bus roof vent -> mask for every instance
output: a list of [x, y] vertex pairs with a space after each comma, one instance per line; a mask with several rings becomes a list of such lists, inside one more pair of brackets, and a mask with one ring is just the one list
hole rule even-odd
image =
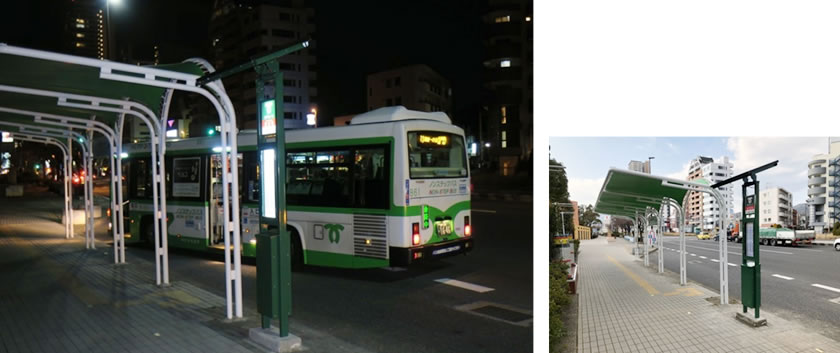
[[449, 117], [444, 112], [425, 112], [409, 110], [402, 106], [392, 106], [375, 109], [371, 111], [354, 116], [351, 121], [351, 125], [360, 124], [375, 123], [396, 121], [417, 119], [426, 120], [432, 120], [441, 122], [451, 124]]

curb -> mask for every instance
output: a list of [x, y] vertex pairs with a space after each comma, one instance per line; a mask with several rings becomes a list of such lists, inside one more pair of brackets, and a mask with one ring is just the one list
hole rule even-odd
[[533, 202], [533, 195], [523, 194], [525, 195], [506, 193], [472, 193], [471, 196], [472, 199], [510, 201], [527, 202]]

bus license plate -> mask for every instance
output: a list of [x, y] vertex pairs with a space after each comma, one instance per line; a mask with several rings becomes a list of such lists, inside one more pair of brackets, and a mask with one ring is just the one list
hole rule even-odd
[[460, 245], [456, 245], [451, 247], [440, 249], [433, 251], [432, 254], [435, 255], [443, 254], [459, 250], [460, 249]]

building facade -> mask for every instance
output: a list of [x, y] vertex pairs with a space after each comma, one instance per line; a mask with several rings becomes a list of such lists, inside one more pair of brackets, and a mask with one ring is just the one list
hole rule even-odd
[[492, 164], [497, 164], [502, 175], [512, 175], [520, 161], [531, 157], [533, 142], [533, 2], [526, 0], [486, 0], [482, 14], [482, 32], [484, 52], [483, 59], [483, 86], [480, 137], [483, 148], [482, 152]]
[[639, 161], [631, 160], [628, 165], [629, 170], [643, 173], [650, 174], [651, 173], [650, 166], [650, 160], [643, 162]]
[[[720, 226], [721, 220], [721, 210], [724, 208], [733, 212], [733, 186], [730, 184], [718, 189], [724, 199], [724, 204], [720, 204], [715, 198], [708, 194], [697, 192], [690, 192], [688, 197], [689, 199], [686, 211], [686, 220], [691, 230], [701, 229], [703, 231], [713, 231]], [[725, 180], [729, 178], [733, 175], [733, 165], [726, 156], [718, 160], [721, 162], [715, 162], [713, 158], [707, 157], [699, 156], [690, 162], [688, 181], [700, 179], [704, 179], [710, 184]]]
[[104, 6], [106, 1], [92, 0], [76, 0], [69, 3], [65, 17], [63, 36], [62, 41], [65, 46], [65, 52], [74, 55], [102, 59], [107, 57], [107, 19]]
[[[216, 0], [210, 22], [210, 35], [215, 69], [222, 70], [246, 62], [250, 59], [279, 50], [312, 38], [315, 32], [314, 10], [308, 0], [282, 0], [274, 1]], [[283, 84], [284, 102], [283, 106], [284, 126], [288, 129], [307, 128], [307, 114], [317, 111], [316, 43], [312, 40], [309, 47], [278, 59], [280, 70], [283, 74]], [[257, 107], [254, 69], [222, 79], [226, 90], [236, 108], [237, 124], [242, 129], [257, 129]]]
[[769, 227], [775, 224], [790, 228], [795, 227], [793, 212], [792, 194], [783, 188], [775, 187], [760, 192], [759, 201], [759, 223], [761, 227]]
[[450, 82], [428, 66], [420, 64], [402, 67], [390, 70], [374, 73], [367, 76], [367, 105], [369, 110], [390, 106], [403, 106], [411, 110], [430, 112], [442, 111], [452, 118], [452, 92]]
[[818, 234], [828, 232], [836, 222], [840, 222], [840, 141], [829, 144], [829, 154], [815, 155], [808, 165], [808, 189], [809, 223]]

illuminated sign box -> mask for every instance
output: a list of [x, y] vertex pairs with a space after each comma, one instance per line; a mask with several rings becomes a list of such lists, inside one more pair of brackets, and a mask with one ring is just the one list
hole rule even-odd
[[9, 143], [14, 142], [14, 140], [9, 132], [2, 132], [2, 140], [0, 140], [3, 143]]
[[262, 103], [261, 109], [261, 135], [269, 135], [276, 134], [276, 106], [274, 100], [269, 100]]

